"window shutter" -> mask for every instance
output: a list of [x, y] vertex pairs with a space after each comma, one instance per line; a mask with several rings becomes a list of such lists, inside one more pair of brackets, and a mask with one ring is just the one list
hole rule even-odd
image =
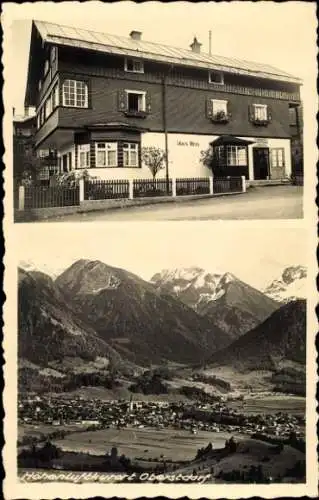
[[121, 111], [126, 111], [127, 109], [127, 98], [125, 91], [121, 90], [119, 90], [118, 93], [118, 110]]
[[147, 91], [145, 98], [145, 104], [146, 108], [145, 111], [150, 114], [152, 112], [151, 97], [150, 93], [148, 92]]
[[267, 118], [268, 122], [271, 122], [272, 120], [272, 110], [270, 106], [268, 104], [267, 109]]
[[209, 98], [207, 98], [206, 103], [206, 114], [207, 118], [212, 118], [213, 116], [213, 103], [211, 99]]
[[249, 121], [253, 122], [254, 120], [254, 107], [253, 105], [249, 105], [248, 107], [248, 111]]

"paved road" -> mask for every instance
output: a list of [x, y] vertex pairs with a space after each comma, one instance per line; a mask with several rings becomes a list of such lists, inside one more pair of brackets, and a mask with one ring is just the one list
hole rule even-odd
[[120, 221], [131, 220], [135, 221], [150, 220], [228, 220], [235, 219], [239, 220], [256, 219], [294, 219], [303, 217], [302, 200], [303, 187], [297, 186], [286, 185], [282, 186], [252, 187], [246, 194], [224, 196], [213, 198], [172, 203], [167, 203], [137, 207], [129, 207], [104, 211], [69, 215], [53, 220], [66, 221]]

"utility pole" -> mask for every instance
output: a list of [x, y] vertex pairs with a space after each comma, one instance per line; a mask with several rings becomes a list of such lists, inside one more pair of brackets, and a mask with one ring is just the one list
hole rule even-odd
[[212, 36], [212, 32], [213, 31], [209, 30], [209, 54], [211, 57], [211, 50]]
[[163, 107], [162, 105], [163, 114], [162, 112], [163, 122], [164, 133], [165, 145], [165, 156], [166, 176], [166, 191], [168, 195], [169, 193], [169, 167], [168, 144], [168, 138], [167, 115], [167, 104], [166, 100], [167, 96], [167, 77], [172, 69], [173, 69], [173, 64], [169, 69], [167, 73], [163, 74], [162, 81], [162, 101]]
[[166, 74], [165, 76], [164, 74], [162, 83], [163, 101], [163, 126], [164, 130], [165, 146], [165, 155], [166, 177], [166, 191], [168, 195], [169, 193], [169, 169], [168, 148], [168, 135], [167, 126], [166, 105]]

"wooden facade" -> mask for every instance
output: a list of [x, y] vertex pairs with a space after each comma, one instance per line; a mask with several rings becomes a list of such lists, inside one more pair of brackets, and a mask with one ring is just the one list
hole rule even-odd
[[[207, 146], [211, 137], [226, 136], [291, 140], [290, 107], [300, 105], [299, 84], [271, 76], [267, 79], [223, 71], [223, 83], [209, 83], [209, 71], [203, 68], [181, 66], [150, 60], [143, 60], [143, 73], [125, 71], [125, 57], [80, 48], [40, 43], [40, 35], [33, 26], [31, 49], [31, 57], [36, 57], [40, 62], [40, 67], [29, 72], [27, 97], [37, 105], [38, 124], [36, 143], [38, 148], [55, 148], [58, 152], [69, 145], [75, 146], [80, 138], [86, 137], [91, 149], [91, 167], [95, 167], [94, 142], [99, 141], [118, 141], [120, 150], [122, 141], [132, 141], [140, 144], [143, 134], [151, 133], [170, 134], [192, 134], [196, 136], [207, 136]], [[87, 105], [83, 107], [63, 106], [63, 83], [70, 80], [83, 83], [87, 89]], [[144, 107], [142, 111], [129, 112], [125, 99], [129, 92], [143, 95]], [[213, 119], [210, 110], [211, 102], [227, 102], [227, 114], [220, 115], [222, 119]], [[267, 118], [256, 123], [251, 117], [251, 111], [255, 105], [267, 107]], [[48, 100], [57, 85], [58, 101], [46, 116], [41, 116]], [[223, 170], [225, 176], [240, 172], [249, 177], [247, 152], [247, 165], [237, 169], [235, 165]], [[77, 167], [77, 153], [75, 152], [75, 162], [71, 163]], [[257, 161], [258, 155], [253, 153], [253, 161]]]

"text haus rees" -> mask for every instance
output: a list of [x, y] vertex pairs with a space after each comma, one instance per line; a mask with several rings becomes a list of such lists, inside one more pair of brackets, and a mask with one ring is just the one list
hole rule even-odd
[[[293, 168], [291, 153], [291, 138], [296, 135], [296, 126], [300, 110], [300, 79], [272, 66], [257, 64], [230, 58], [211, 56], [201, 52], [201, 44], [195, 39], [189, 48], [175, 49], [159, 44], [147, 42], [139, 31], [132, 31], [128, 37], [99, 33], [99, 43], [90, 31], [37, 21], [32, 23], [32, 30], [25, 104], [36, 108], [37, 129], [35, 139], [37, 149], [43, 157], [46, 151], [55, 151], [57, 160], [56, 168], [62, 172], [85, 169], [92, 175], [104, 179], [150, 178], [150, 171], [142, 164], [141, 147], [156, 146], [166, 151], [170, 177], [209, 177], [212, 171], [201, 163], [201, 151], [213, 148], [216, 175], [221, 176], [244, 176], [248, 179], [282, 179], [291, 175]], [[165, 169], [159, 175], [165, 176]]]

